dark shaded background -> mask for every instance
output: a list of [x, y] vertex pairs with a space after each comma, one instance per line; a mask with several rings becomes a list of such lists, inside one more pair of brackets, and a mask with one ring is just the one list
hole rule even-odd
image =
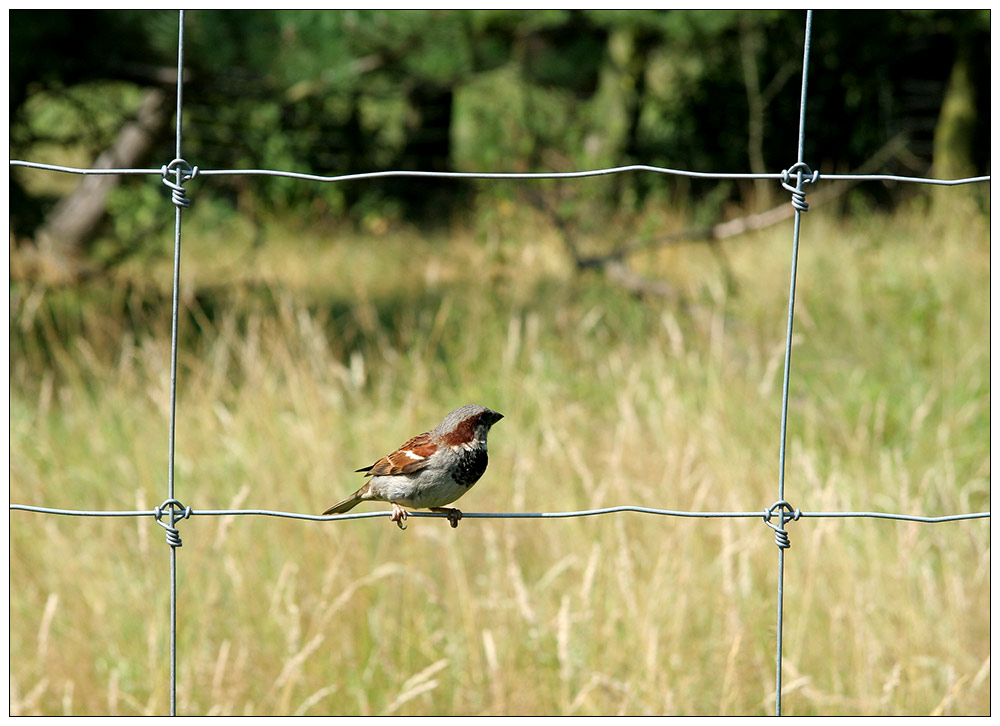
[[[795, 162], [805, 13], [801, 11], [387, 11], [202, 11], [187, 13], [184, 156], [202, 168], [271, 168], [328, 175], [389, 169], [510, 171], [564, 170], [639, 163], [702, 171], [777, 172]], [[935, 135], [945, 94], [954, 75], [971, 79], [970, 118], [945, 169], [989, 173], [989, 11], [819, 11], [814, 16], [805, 159], [825, 173], [855, 171], [894, 139], [902, 139], [904, 151], [880, 162], [879, 172], [924, 175], [935, 169]], [[159, 87], [173, 103], [177, 45], [177, 12], [104, 10], [10, 12], [10, 156], [34, 161], [43, 146], [75, 150], [77, 158], [93, 158], [110, 145], [138, 104], [138, 92]], [[422, 222], [446, 219], [468, 206], [472, 194], [512, 194], [449, 181], [376, 180], [361, 184], [307, 185], [256, 177], [213, 179], [214, 202], [252, 215], [271, 210], [306, 210], [315, 219], [360, 219], [373, 210]], [[603, 187], [590, 202], [613, 207], [666, 189], [684, 195], [690, 182], [656, 175], [626, 175]], [[31, 237], [60, 196], [56, 192], [24, 189], [12, 174], [11, 205], [14, 236]], [[720, 182], [714, 193], [700, 191], [719, 215], [723, 203], [758, 209], [773, 201], [751, 183]], [[173, 110], [168, 103], [144, 165], [156, 167], [172, 158]], [[867, 184], [864, 193], [876, 204], [890, 204], [901, 189]], [[140, 218], [145, 201], [139, 196], [117, 204], [117, 214]], [[124, 193], [142, 180], [124, 180]]]

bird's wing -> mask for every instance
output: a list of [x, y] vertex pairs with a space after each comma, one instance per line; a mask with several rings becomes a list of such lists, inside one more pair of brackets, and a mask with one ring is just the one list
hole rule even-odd
[[411, 473], [426, 467], [431, 456], [436, 452], [438, 447], [432, 440], [429, 431], [412, 438], [392, 453], [380, 459], [371, 466], [357, 470], [359, 472], [367, 472], [366, 476], [394, 475]]

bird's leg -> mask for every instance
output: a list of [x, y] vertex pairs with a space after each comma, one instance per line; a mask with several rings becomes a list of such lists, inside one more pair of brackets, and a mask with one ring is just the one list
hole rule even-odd
[[463, 515], [459, 509], [455, 508], [448, 508], [438, 507], [436, 508], [430, 508], [430, 511], [441, 513], [446, 513], [452, 528], [456, 528]]
[[401, 530], [405, 530], [406, 526], [404, 523], [409, 514], [400, 506], [394, 502], [392, 504], [392, 513], [390, 517], [390, 521], [396, 522]]

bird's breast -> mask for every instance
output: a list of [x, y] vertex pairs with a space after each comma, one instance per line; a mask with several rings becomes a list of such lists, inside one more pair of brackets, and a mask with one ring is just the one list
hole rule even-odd
[[460, 453], [457, 464], [452, 474], [453, 478], [457, 484], [466, 487], [470, 487], [478, 481], [486, 470], [488, 462], [488, 455], [486, 447], [464, 450]]

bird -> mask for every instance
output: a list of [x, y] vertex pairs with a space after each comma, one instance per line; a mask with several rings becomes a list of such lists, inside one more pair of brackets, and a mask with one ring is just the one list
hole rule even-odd
[[459, 509], [445, 507], [461, 497], [481, 478], [488, 465], [487, 436], [491, 427], [503, 418], [502, 414], [480, 405], [468, 404], [453, 410], [434, 429], [413, 437], [393, 452], [379, 459], [372, 465], [356, 470], [371, 478], [351, 495], [326, 510], [323, 515], [339, 514], [349, 511], [362, 501], [383, 501], [393, 504], [390, 519], [403, 530], [408, 513], [404, 508], [425, 508], [435, 512], [446, 513], [452, 527], [456, 528], [463, 514]]

